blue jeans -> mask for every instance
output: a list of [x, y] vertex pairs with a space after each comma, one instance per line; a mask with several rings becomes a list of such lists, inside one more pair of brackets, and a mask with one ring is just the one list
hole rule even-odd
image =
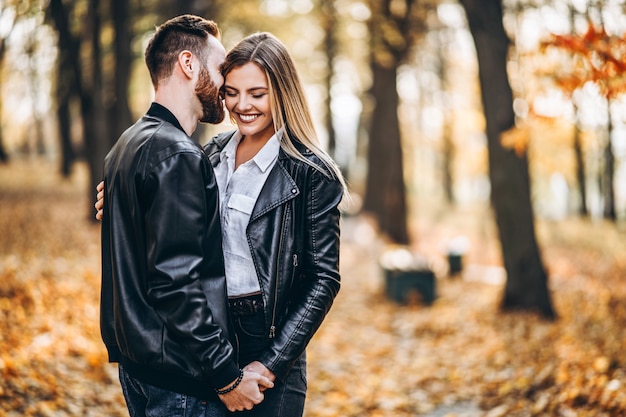
[[224, 405], [220, 402], [205, 401], [191, 396], [174, 392], [147, 384], [136, 379], [131, 376], [124, 370], [122, 365], [119, 365], [119, 377], [128, 410], [131, 417], [226, 417], [228, 412]]
[[[306, 356], [304, 352], [291, 369], [284, 381], [277, 379], [273, 388], [265, 391], [265, 400], [250, 411], [239, 412], [234, 414], [243, 417], [301, 417], [303, 413], [307, 389], [306, 374]], [[260, 352], [267, 347], [269, 340], [264, 331], [265, 327], [263, 313], [232, 318], [239, 345], [239, 363], [242, 368], [259, 357]]]

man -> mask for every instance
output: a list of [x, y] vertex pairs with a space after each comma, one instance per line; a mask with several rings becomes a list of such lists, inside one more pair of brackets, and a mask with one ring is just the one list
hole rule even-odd
[[173, 416], [183, 412], [187, 415], [222, 416], [229, 411], [248, 410], [263, 400], [263, 390], [274, 386], [270, 380], [254, 372], [244, 372], [238, 368], [228, 313], [218, 207], [218, 192], [212, 168], [200, 145], [190, 138], [198, 122], [218, 123], [225, 117], [219, 89], [224, 82], [219, 70], [226, 53], [218, 39], [219, 31], [215, 23], [196, 16], [184, 15], [167, 21], [156, 30], [145, 51], [145, 58], [155, 90], [155, 99], [146, 115], [125, 131], [104, 160], [104, 194], [105, 208], [102, 220], [102, 259], [101, 332], [111, 362], [119, 362], [120, 381], [131, 416]]

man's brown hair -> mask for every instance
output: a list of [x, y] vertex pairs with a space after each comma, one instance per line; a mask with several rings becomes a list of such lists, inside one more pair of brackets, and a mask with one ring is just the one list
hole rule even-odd
[[145, 52], [145, 61], [148, 68], [153, 86], [156, 88], [159, 80], [165, 79], [171, 75], [179, 54], [182, 50], [188, 50], [200, 58], [203, 63], [207, 60], [209, 52], [208, 41], [209, 36], [219, 37], [219, 28], [215, 22], [198, 16], [188, 14], [175, 17], [167, 21], [158, 27], [148, 43]]

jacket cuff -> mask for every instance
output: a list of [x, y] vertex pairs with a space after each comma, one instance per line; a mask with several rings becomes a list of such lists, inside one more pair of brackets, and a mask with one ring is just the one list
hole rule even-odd
[[295, 363], [297, 359], [290, 362], [279, 361], [277, 360], [272, 360], [270, 357], [261, 355], [261, 358], [257, 360], [268, 368], [276, 377], [278, 380], [285, 381], [291, 369]]
[[234, 381], [239, 377], [240, 373], [240, 369], [235, 362], [229, 362], [228, 364], [216, 371], [211, 380], [211, 385], [213, 385], [215, 389], [220, 389], [226, 386]]

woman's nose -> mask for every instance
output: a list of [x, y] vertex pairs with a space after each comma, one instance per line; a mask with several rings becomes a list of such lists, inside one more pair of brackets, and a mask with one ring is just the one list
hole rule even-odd
[[242, 110], [246, 110], [252, 107], [248, 96], [244, 94], [240, 94], [238, 102], [237, 105], [238, 109]]

